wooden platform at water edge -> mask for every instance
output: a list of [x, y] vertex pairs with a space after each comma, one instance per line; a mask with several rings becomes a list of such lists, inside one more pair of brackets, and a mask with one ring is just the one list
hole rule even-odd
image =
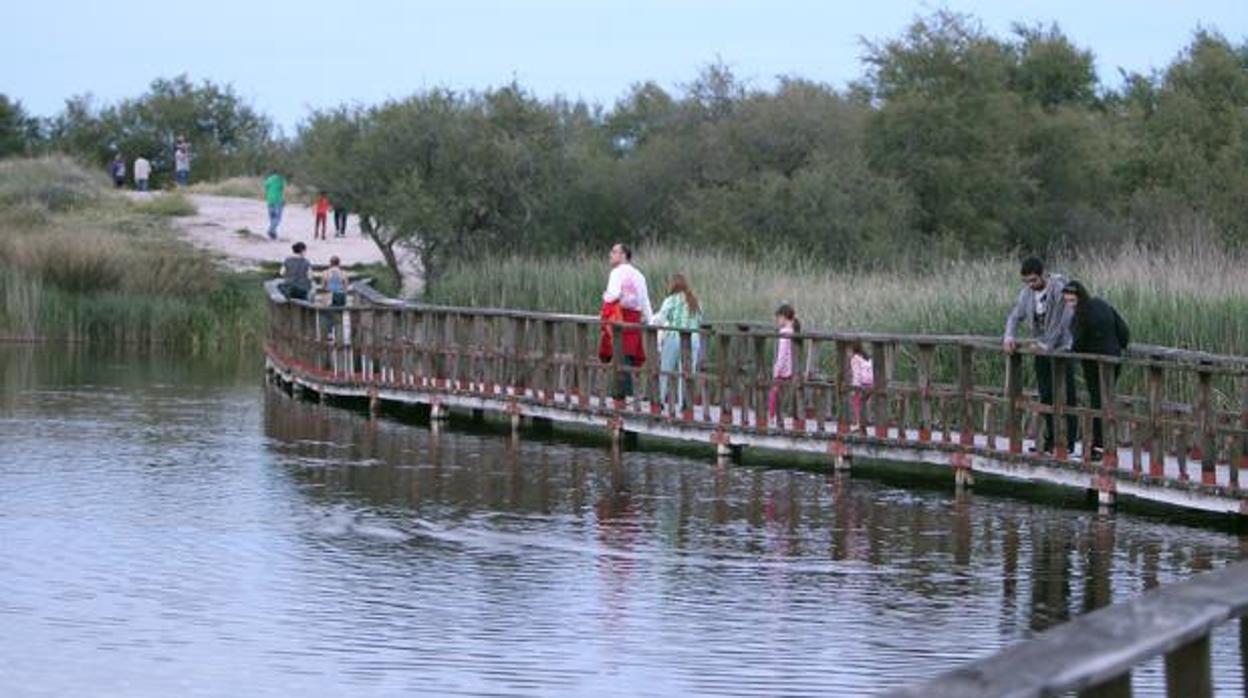
[[[368, 399], [374, 407], [386, 402], [428, 405], [435, 420], [454, 410], [501, 413], [514, 421], [534, 419], [706, 444], [725, 456], [749, 448], [827, 455], [831, 467], [848, 468], [854, 458], [916, 463], [949, 470], [959, 484], [971, 484], [976, 473], [1095, 491], [1106, 505], [1123, 496], [1208, 512], [1248, 514], [1248, 499], [1240, 485], [1240, 470], [1248, 467], [1248, 358], [1136, 345], [1123, 358], [1052, 353], [1055, 373], [1069, 362], [1096, 361], [1100, 366], [1103, 408], [1066, 407], [1062, 380], [1055, 380], [1055, 406], [1044, 405], [1026, 385], [1033, 372], [1027, 347], [1006, 355], [997, 337], [811, 332], [793, 335], [795, 377], [783, 384], [778, 419], [766, 419], [776, 331], [756, 325], [720, 323], [678, 333], [681, 357], [675, 371], [659, 370], [659, 327], [640, 327], [649, 360], [637, 368], [622, 363], [618, 330], [613, 361], [604, 364], [597, 355], [602, 322], [596, 317], [496, 309], [434, 306], [387, 299], [365, 283], [353, 284], [346, 308], [287, 299], [269, 282], [270, 327], [266, 347], [267, 369], [280, 381], [320, 395]], [[873, 358], [875, 384], [863, 393], [863, 424], [853, 428], [849, 358], [854, 341], [861, 342]], [[1105, 423], [1105, 457], [1098, 462], [1085, 461], [1081, 446], [1069, 453], [1062, 446], [1069, 417], [1088, 435], [1095, 417]], [[1046, 414], [1053, 414], [1059, 447], [1052, 455], [1031, 452]], [[628, 373], [634, 381], [634, 395], [625, 401], [611, 398], [613, 383]], [[1115, 368], [1121, 372], [1117, 383], [1107, 379]]]

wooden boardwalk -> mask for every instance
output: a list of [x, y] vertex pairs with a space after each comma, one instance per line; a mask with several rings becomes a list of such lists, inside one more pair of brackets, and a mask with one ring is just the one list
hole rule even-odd
[[[268, 369], [282, 381], [322, 395], [429, 405], [436, 419], [453, 410], [501, 413], [518, 422], [528, 418], [707, 444], [726, 455], [744, 447], [827, 455], [833, 467], [849, 467], [853, 457], [919, 463], [949, 469], [960, 484], [971, 484], [975, 472], [1099, 492], [1104, 504], [1125, 496], [1211, 512], [1248, 514], [1238, 471], [1248, 465], [1248, 359], [1140, 346], [1125, 358], [1054, 355], [1055, 371], [1067, 361], [1101, 362], [1103, 409], [1067, 408], [1059, 392], [1056, 407], [1044, 405], [1024, 387], [1031, 370], [1026, 349], [1007, 356], [993, 337], [811, 333], [794, 336], [796, 376], [782, 385], [778, 420], [765, 419], [775, 331], [747, 325], [708, 325], [697, 332], [703, 356], [693, 357], [693, 332], [680, 332], [682, 362], [670, 375], [659, 371], [657, 327], [639, 328], [650, 360], [638, 368], [622, 364], [618, 330], [611, 364], [597, 358], [601, 321], [592, 317], [491, 309], [438, 307], [396, 302], [357, 283], [349, 308], [337, 310], [285, 299], [269, 284], [271, 319], [266, 355]], [[1053, 414], [1060, 444], [1069, 417], [1087, 434], [1095, 417], [1104, 420], [1106, 453], [1102, 462], [1086, 462], [1080, 445], [1073, 453], [1033, 454], [1034, 436], [1045, 414]], [[849, 348], [854, 340], [868, 345], [875, 367], [875, 385], [864, 393], [863, 426], [852, 429]], [[629, 374], [636, 390], [626, 401], [611, 397], [613, 382]], [[1139, 386], [1141, 395], [1120, 391], [1106, 378], [1116, 365], [1123, 372], [1118, 384]]]

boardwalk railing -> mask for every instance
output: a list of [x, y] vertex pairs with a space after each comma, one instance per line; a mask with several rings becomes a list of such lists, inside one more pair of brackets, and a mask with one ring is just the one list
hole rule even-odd
[[[1054, 406], [1045, 405], [1026, 385], [1032, 374], [1030, 355], [1044, 354], [1026, 346], [1006, 355], [997, 337], [810, 332], [793, 335], [794, 374], [791, 380], [773, 382], [771, 368], [778, 337], [774, 329], [745, 324], [713, 324], [691, 331], [619, 324], [610, 335], [611, 357], [605, 364], [598, 355], [603, 324], [597, 317], [497, 309], [433, 306], [395, 301], [358, 282], [347, 308], [287, 300], [270, 283], [271, 317], [267, 354], [272, 369], [316, 392], [431, 404], [436, 413], [454, 407], [573, 422], [717, 444], [723, 450], [754, 446], [830, 454], [841, 465], [852, 455], [947, 465], [966, 483], [976, 471], [1097, 490], [1106, 503], [1123, 494], [1211, 511], [1246, 513], [1238, 471], [1248, 465], [1248, 359], [1154, 347], [1135, 347], [1123, 358], [1063, 353], [1050, 355], [1056, 378], [1070, 365], [1092, 362], [1099, 367], [1102, 408], [1066, 405], [1064, 380], [1054, 380]], [[1068, 429], [1090, 436], [1096, 419], [1104, 422], [1104, 458], [1098, 463], [1065, 447]], [[851, 385], [851, 346], [859, 341], [874, 360], [874, 383], [867, 389]], [[632, 367], [623, 357], [622, 334], [637, 331], [649, 358]], [[660, 332], [679, 345], [679, 360], [671, 371], [660, 370]], [[1031, 453], [1047, 416], [1055, 423], [1055, 452]], [[774, 386], [778, 393], [778, 415], [770, 420], [767, 399]], [[861, 403], [861, 419], [854, 419], [855, 396]], [[620, 388], [629, 381], [633, 388], [626, 398]]]
[[[1149, 660], [1164, 654], [1166, 693], [1170, 698], [1208, 698], [1214, 695], [1210, 636], [1213, 630], [1227, 621], [1239, 619], [1240, 663], [1245, 678], [1248, 673], [1248, 563], [1241, 563], [1148, 592], [1136, 599], [1088, 613], [1030, 640], [1013, 646], [987, 658], [970, 663], [926, 683], [885, 694], [888, 698], [1023, 698], [1062, 695], [1075, 690], [1081, 698], [1118, 698], [1131, 696], [1131, 670]], [[1238, 689], [1248, 689], [1246, 680]]]

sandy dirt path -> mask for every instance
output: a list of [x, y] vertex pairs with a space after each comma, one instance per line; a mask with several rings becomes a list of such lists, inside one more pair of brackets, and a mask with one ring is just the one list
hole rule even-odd
[[[292, 242], [303, 241], [308, 245], [307, 255], [314, 265], [326, 265], [331, 255], [338, 255], [343, 266], [371, 263], [381, 263], [383, 259], [375, 244], [360, 233], [357, 216], [349, 216], [346, 237], [334, 238], [332, 212], [328, 222], [328, 240], [313, 240], [314, 214], [308, 205], [289, 203], [285, 206], [277, 241], [267, 238], [268, 220], [267, 208], [263, 200], [199, 194], [186, 194], [198, 209], [197, 215], [174, 218], [175, 225], [185, 238], [197, 246], [223, 255], [228, 266], [235, 269], [254, 269], [262, 262], [280, 262], [290, 254]], [[133, 192], [129, 195], [137, 200], [162, 194]]]

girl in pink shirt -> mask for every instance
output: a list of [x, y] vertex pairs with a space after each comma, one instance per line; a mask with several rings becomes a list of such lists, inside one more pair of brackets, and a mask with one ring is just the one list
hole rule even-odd
[[870, 392], [873, 387], [873, 366], [872, 361], [866, 354], [860, 341], [854, 341], [851, 346], [852, 354], [850, 363], [851, 373], [853, 423], [850, 429], [857, 431], [862, 423], [861, 415], [864, 398], [864, 394]]
[[776, 312], [775, 320], [780, 333], [773, 368], [773, 384], [769, 393], [768, 402], [768, 409], [769, 419], [775, 419], [777, 415], [777, 405], [779, 392], [782, 384], [791, 380], [793, 373], [793, 356], [791, 335], [801, 331], [801, 324], [793, 307], [787, 303], [781, 305]]

